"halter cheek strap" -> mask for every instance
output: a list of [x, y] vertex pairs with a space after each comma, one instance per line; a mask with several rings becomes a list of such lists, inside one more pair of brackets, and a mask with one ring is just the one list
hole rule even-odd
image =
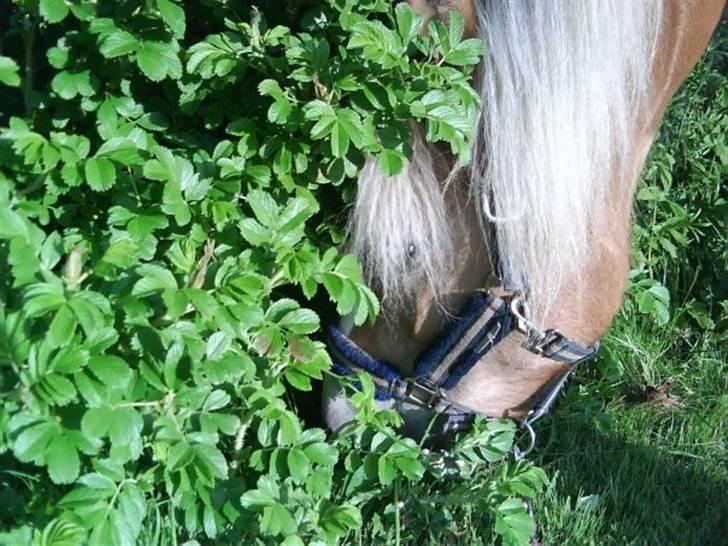
[[476, 292], [471, 297], [457, 320], [452, 321], [435, 342], [419, 356], [415, 363], [415, 376], [405, 378], [388, 362], [374, 358], [359, 347], [335, 326], [329, 327], [329, 346], [333, 362], [333, 370], [340, 375], [364, 373], [370, 376], [376, 388], [376, 398], [380, 400], [392, 399], [416, 405], [447, 416], [444, 426], [446, 432], [460, 430], [469, 426], [477, 412], [452, 400], [446, 391], [455, 387], [492, 348], [509, 336], [519, 336], [523, 348], [554, 362], [568, 365], [567, 369], [542, 389], [536, 402], [520, 423], [527, 430], [532, 441], [529, 447], [521, 453], [521, 457], [530, 450], [535, 439], [532, 425], [550, 410], [575, 366], [595, 356], [599, 345], [584, 347], [555, 330], [542, 331], [528, 320], [523, 300], [517, 295], [502, 298], [491, 292]]

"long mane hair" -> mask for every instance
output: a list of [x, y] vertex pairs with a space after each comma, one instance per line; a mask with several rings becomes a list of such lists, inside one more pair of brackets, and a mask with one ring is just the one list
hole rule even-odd
[[[475, 198], [484, 229], [495, 234], [501, 268], [510, 284], [527, 290], [535, 318], [545, 318], [566, 278], [578, 288], [580, 266], [590, 258], [590, 229], [595, 223], [612, 181], [625, 181], [618, 191], [630, 192], [633, 177], [627, 160], [635, 143], [637, 114], [649, 107], [651, 75], [661, 32], [662, 0], [539, 1], [535, 0], [476, 1], [479, 33], [489, 48], [475, 81], [483, 102], [468, 175], [470, 191]], [[370, 281], [380, 289], [384, 303], [397, 308], [423, 281], [436, 296], [451, 272], [454, 258], [454, 222], [444, 196], [448, 185], [435, 175], [434, 154], [421, 138], [416, 136], [413, 156], [403, 173], [393, 179], [383, 178], [372, 159], [360, 174], [358, 196], [350, 222], [350, 238]]]

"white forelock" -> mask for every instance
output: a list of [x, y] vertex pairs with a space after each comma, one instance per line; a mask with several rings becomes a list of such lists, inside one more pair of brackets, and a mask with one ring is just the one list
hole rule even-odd
[[353, 249], [363, 263], [366, 280], [378, 289], [386, 309], [400, 307], [425, 281], [436, 294], [440, 280], [447, 278], [450, 268], [453, 250], [451, 222], [444, 196], [447, 183], [437, 178], [432, 151], [424, 142], [420, 133], [417, 129], [414, 133], [412, 158], [398, 175], [389, 178], [383, 175], [375, 159], [368, 159], [359, 176], [357, 197], [349, 224], [349, 236]]

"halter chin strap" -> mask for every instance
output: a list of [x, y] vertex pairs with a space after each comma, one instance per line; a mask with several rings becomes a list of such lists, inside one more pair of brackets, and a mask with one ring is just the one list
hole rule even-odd
[[434, 344], [423, 352], [415, 362], [415, 377], [402, 377], [395, 367], [386, 361], [375, 359], [359, 347], [335, 326], [329, 327], [329, 345], [335, 372], [343, 376], [361, 372], [368, 374], [376, 387], [376, 398], [380, 400], [395, 400], [416, 405], [445, 416], [444, 432], [461, 430], [469, 426], [477, 412], [452, 400], [446, 391], [455, 387], [492, 348], [509, 336], [519, 336], [523, 348], [548, 360], [568, 365], [567, 369], [542, 389], [536, 402], [520, 423], [529, 433], [530, 445], [516, 454], [524, 457], [532, 448], [536, 438], [532, 425], [550, 410], [575, 366], [595, 356], [599, 343], [585, 348], [554, 329], [542, 330], [528, 320], [524, 301], [517, 294], [502, 298], [491, 292], [476, 292], [470, 298], [459, 318], [450, 323]]

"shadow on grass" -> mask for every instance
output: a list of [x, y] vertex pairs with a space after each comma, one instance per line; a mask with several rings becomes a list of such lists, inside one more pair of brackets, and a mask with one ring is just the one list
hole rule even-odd
[[637, 426], [626, 435], [621, 431], [600, 431], [588, 420], [558, 418], [540, 428], [541, 446], [532, 460], [545, 468], [550, 476], [556, 476], [551, 488], [536, 504], [535, 509], [543, 544], [607, 544], [712, 545], [725, 544], [728, 539], [728, 483], [724, 446], [719, 439], [703, 444], [694, 444], [690, 452], [661, 444], [649, 436], [655, 428], [646, 424], [641, 432]]

